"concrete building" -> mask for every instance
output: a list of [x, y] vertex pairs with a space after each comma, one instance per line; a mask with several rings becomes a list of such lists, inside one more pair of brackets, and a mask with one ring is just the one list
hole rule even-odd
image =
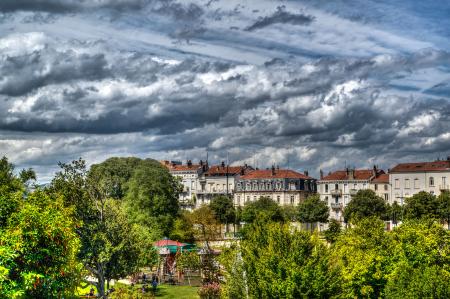
[[181, 183], [183, 187], [182, 191], [179, 196], [179, 201], [182, 208], [192, 209], [194, 205], [196, 200], [196, 193], [200, 190], [199, 177], [206, 171], [208, 167], [207, 163], [200, 161], [199, 164], [193, 164], [191, 160], [188, 160], [186, 164], [179, 163], [175, 163], [171, 161], [161, 161], [162, 164], [167, 167], [170, 173], [174, 176], [180, 179], [180, 183]]
[[390, 175], [388, 173], [384, 173], [379, 175], [373, 179], [371, 181], [369, 185], [369, 189], [373, 190], [377, 195], [378, 196], [384, 199], [387, 203], [392, 204], [391, 187], [390, 181], [389, 179]]
[[442, 191], [450, 191], [450, 157], [446, 160], [441, 160], [430, 162], [406, 163], [399, 164], [390, 170], [389, 180], [392, 187], [392, 193], [391, 191], [392, 200], [400, 204], [404, 204], [404, 199], [413, 195], [421, 191], [425, 191], [439, 196]]
[[235, 181], [242, 175], [244, 175], [253, 170], [253, 168], [247, 165], [241, 166], [233, 166], [225, 165], [225, 161], [218, 165], [214, 165], [209, 167], [199, 178], [199, 187], [196, 191], [197, 199], [196, 205], [197, 207], [203, 204], [209, 204], [212, 199], [216, 196], [221, 195], [233, 196], [235, 188]]
[[[381, 175], [385, 174], [383, 170], [380, 170], [375, 167], [372, 169], [351, 169], [341, 170], [330, 173], [326, 176], [324, 176], [321, 170], [321, 179], [317, 182], [318, 186], [318, 190], [321, 199], [329, 204], [330, 210], [330, 217], [343, 223], [343, 210], [350, 201], [352, 196], [356, 194], [360, 190], [375, 188], [375, 184], [378, 188], [379, 183], [373, 183], [373, 180], [381, 177]], [[382, 184], [384, 189], [384, 184]]]
[[241, 176], [236, 180], [236, 184], [234, 196], [234, 202], [235, 206], [243, 206], [248, 202], [255, 201], [262, 197], [269, 197], [281, 205], [297, 205], [311, 194], [316, 193], [316, 180], [308, 175], [308, 173], [302, 174], [292, 170], [280, 169], [273, 167], [271, 169], [261, 170], [255, 170]]

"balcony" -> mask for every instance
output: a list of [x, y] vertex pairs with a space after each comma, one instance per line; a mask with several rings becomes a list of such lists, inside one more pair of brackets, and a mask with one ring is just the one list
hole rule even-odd
[[342, 190], [340, 189], [334, 189], [336, 190], [331, 190], [330, 192], [332, 196], [342, 196]]
[[358, 190], [354, 189], [350, 189], [349, 192], [350, 196], [351, 194], [352, 196], [357, 194]]
[[450, 191], [450, 186], [448, 185], [440, 185], [439, 187], [440, 191]]
[[342, 204], [340, 203], [330, 203], [330, 205], [331, 209], [338, 210], [342, 209]]

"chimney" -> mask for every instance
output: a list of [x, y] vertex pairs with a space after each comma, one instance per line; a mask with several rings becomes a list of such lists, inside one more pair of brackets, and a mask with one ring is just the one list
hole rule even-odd
[[200, 160], [199, 162], [200, 166], [203, 166], [204, 165], [203, 160]]
[[355, 169], [350, 169], [349, 172], [349, 179], [352, 180], [356, 177], [354, 177], [355, 171]]
[[377, 169], [376, 165], [373, 165], [373, 169], [372, 172], [374, 177], [378, 176], [377, 175]]
[[324, 170], [320, 169], [320, 179], [323, 179], [324, 175], [323, 171]]
[[192, 161], [191, 160], [187, 160], [187, 166], [190, 166], [188, 167], [192, 166]]
[[276, 166], [272, 165], [272, 175], [275, 175], [275, 167]]
[[304, 172], [305, 176], [309, 176], [309, 174], [308, 170], [305, 170]]
[[223, 160], [221, 163], [221, 167], [224, 168], [225, 168], [225, 162]]
[[279, 165], [277, 165], [276, 169], [279, 170]]

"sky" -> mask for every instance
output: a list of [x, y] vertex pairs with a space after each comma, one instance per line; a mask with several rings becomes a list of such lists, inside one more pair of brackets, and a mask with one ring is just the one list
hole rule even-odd
[[320, 168], [326, 172], [349, 167], [368, 168], [377, 165], [386, 170], [401, 162], [425, 161], [450, 156], [450, 1], [363, 0], [248, 1], [215, 0], [0, 0], [0, 154], [7, 156], [17, 169], [31, 167], [37, 171], [39, 182], [48, 182], [58, 168], [58, 161], [66, 162], [83, 157], [90, 165], [114, 156], [132, 156], [183, 161], [205, 159], [214, 164], [227, 159], [233, 164], [247, 163], [262, 168], [277, 165], [317, 175]]

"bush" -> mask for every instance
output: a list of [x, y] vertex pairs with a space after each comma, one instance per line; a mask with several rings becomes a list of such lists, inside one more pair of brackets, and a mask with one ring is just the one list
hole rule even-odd
[[202, 285], [198, 291], [198, 293], [201, 299], [219, 299], [221, 294], [221, 289], [219, 284], [217, 283], [210, 283]]

